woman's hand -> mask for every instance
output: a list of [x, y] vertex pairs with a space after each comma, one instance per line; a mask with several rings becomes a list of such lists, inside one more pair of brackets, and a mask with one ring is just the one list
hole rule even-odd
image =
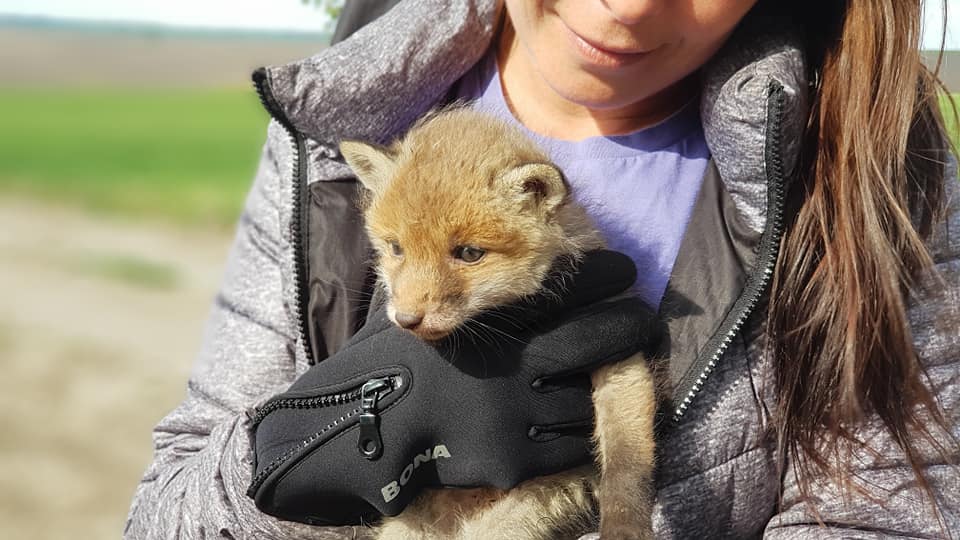
[[427, 343], [390, 323], [383, 311], [378, 312], [342, 351], [313, 367], [282, 394], [268, 401], [255, 415], [256, 470], [249, 492], [261, 510], [285, 519], [321, 524], [349, 524], [400, 513], [422, 487], [438, 486], [510, 488], [522, 481], [591, 462], [592, 406], [588, 372], [601, 364], [621, 360], [640, 350], [650, 350], [656, 342], [655, 314], [644, 303], [631, 297], [595, 303], [628, 287], [636, 274], [628, 258], [610, 251], [590, 254], [574, 278], [565, 277], [564, 296], [547, 295], [530, 305], [489, 314], [475, 321], [480, 336], [465, 332], [439, 343]]

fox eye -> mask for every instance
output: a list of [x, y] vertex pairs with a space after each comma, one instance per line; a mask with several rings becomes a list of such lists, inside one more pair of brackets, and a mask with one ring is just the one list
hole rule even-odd
[[455, 248], [453, 253], [454, 257], [466, 263], [475, 263], [482, 259], [485, 254], [485, 250], [470, 246], [459, 246]]
[[399, 257], [403, 255], [403, 251], [401, 247], [398, 242], [394, 241], [389, 242], [391, 250], [393, 255]]

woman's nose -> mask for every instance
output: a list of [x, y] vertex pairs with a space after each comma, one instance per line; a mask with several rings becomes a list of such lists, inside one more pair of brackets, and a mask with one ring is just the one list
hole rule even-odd
[[616, 20], [626, 25], [631, 25], [640, 22], [645, 18], [657, 14], [663, 7], [664, 0], [602, 0], [603, 4]]

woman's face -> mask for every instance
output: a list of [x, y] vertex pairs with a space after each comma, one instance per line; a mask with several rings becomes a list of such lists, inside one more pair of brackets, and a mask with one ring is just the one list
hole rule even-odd
[[568, 101], [593, 109], [619, 108], [642, 101], [680, 81], [700, 67], [722, 44], [737, 24], [757, 0], [506, 0], [507, 11], [516, 35], [519, 53], [526, 55], [529, 63], [546, 84]]

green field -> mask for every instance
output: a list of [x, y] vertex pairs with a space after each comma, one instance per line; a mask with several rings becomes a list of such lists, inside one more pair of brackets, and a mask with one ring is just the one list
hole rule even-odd
[[[234, 223], [252, 179], [264, 135], [267, 118], [252, 88], [214, 91], [56, 90], [31, 91], [0, 89], [0, 193], [17, 193], [80, 206], [98, 211], [191, 224], [228, 228]], [[951, 133], [957, 133], [956, 125], [951, 122]]]
[[85, 207], [99, 211], [185, 223], [228, 227], [235, 221], [254, 173], [268, 118], [251, 88], [224, 90], [170, 90], [158, 91], [116, 90], [47, 90], [33, 91], [0, 89], [0, 191], [23, 194]]
[[[960, 94], [952, 94], [948, 97], [944, 95], [941, 99], [941, 109], [942, 107], [947, 132], [950, 133], [955, 148], [960, 149], [960, 127], [957, 123], [958, 120], [955, 111], [960, 114]], [[950, 107], [949, 99], [953, 100], [954, 107]]]

